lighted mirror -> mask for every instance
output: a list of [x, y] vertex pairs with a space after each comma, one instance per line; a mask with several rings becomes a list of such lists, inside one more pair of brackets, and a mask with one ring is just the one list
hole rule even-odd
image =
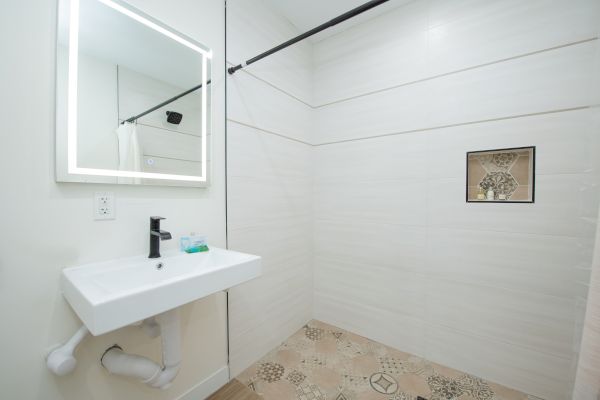
[[212, 53], [210, 49], [121, 1], [109, 0], [60, 0], [59, 5], [57, 56], [57, 104], [56, 171], [57, 181], [74, 182], [114, 183], [136, 185], [207, 186], [209, 181], [210, 159], [210, 64]]

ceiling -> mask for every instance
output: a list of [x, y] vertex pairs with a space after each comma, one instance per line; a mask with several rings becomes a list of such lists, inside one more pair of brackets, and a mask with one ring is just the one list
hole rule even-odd
[[[264, 1], [276, 10], [287, 19], [302, 32], [309, 30], [367, 2], [366, 0], [266, 0]], [[386, 3], [380, 5], [368, 11], [342, 23], [334, 27], [328, 29], [310, 38], [311, 41], [316, 42], [387, 12], [393, 9], [408, 3], [413, 0], [391, 0]]]

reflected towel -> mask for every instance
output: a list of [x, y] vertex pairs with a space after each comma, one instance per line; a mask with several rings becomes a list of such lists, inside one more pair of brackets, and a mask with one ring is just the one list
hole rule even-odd
[[[116, 129], [116, 133], [118, 138], [119, 162], [118, 170], [122, 171], [132, 171], [141, 172], [141, 157], [140, 146], [137, 134], [137, 128], [135, 123], [125, 122]], [[130, 178], [119, 178], [119, 183], [140, 183], [138, 178], [134, 179]]]

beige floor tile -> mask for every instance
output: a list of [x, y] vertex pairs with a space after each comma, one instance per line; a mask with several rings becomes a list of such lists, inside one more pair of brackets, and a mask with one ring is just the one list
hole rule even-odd
[[320, 321], [311, 321], [282, 344], [238, 376], [239, 380], [266, 400], [415, 400], [418, 395], [431, 400], [526, 400], [527, 396], [517, 391], [494, 384], [453, 369], [426, 360], [387, 346]]

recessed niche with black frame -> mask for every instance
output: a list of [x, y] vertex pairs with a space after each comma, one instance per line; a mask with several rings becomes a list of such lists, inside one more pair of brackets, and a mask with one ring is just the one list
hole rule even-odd
[[521, 147], [467, 152], [467, 167], [466, 202], [497, 203], [533, 203], [535, 190], [535, 146]]

